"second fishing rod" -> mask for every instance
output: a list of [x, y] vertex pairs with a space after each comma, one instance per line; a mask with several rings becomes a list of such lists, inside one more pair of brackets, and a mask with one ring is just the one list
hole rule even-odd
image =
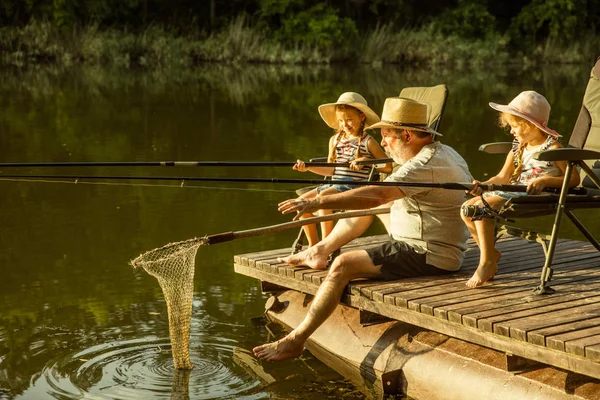
[[[83, 180], [124, 180], [163, 181], [177, 181], [182, 183], [199, 181], [204, 182], [221, 182], [291, 184], [310, 185], [335, 184], [337, 183], [346, 185], [357, 186], [377, 186], [410, 187], [438, 188], [452, 190], [473, 190], [476, 184], [465, 182], [397, 182], [363, 181], [330, 180], [314, 179], [291, 179], [269, 178], [249, 178], [227, 177], [204, 177], [148, 176], [80, 175], [14, 175], [0, 174], [0, 179], [27, 179], [31, 180], [40, 179], [67, 179], [76, 182]], [[482, 190], [489, 191], [496, 190], [510, 192], [527, 192], [527, 185], [499, 184], [480, 184], [478, 185]], [[546, 188], [542, 191], [552, 193], [560, 193], [560, 189], [556, 188]], [[576, 194], [584, 194], [577, 188], [569, 189], [569, 193]]]

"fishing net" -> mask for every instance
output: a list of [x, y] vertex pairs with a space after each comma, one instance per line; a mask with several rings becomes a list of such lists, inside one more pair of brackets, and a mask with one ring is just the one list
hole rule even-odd
[[192, 369], [193, 365], [190, 360], [189, 353], [189, 339], [193, 298], [194, 266], [197, 249], [208, 242], [207, 238], [195, 238], [168, 244], [162, 247], [143, 253], [129, 263], [136, 269], [141, 267], [149, 274], [157, 279], [162, 290], [167, 304], [170, 336], [174, 366], [177, 369]]

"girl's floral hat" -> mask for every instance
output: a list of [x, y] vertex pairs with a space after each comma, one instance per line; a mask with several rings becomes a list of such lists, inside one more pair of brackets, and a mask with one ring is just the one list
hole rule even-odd
[[551, 108], [545, 97], [534, 91], [523, 91], [507, 105], [503, 105], [491, 102], [488, 104], [495, 110], [520, 117], [530, 122], [547, 134], [555, 138], [562, 137], [558, 132], [548, 127], [547, 125]]
[[318, 110], [322, 118], [329, 127], [336, 130], [340, 128], [339, 125], [336, 114], [336, 105], [346, 105], [351, 106], [361, 111], [366, 117], [365, 124], [365, 128], [380, 121], [379, 116], [369, 107], [365, 98], [358, 93], [354, 92], [344, 92], [335, 103], [331, 103], [323, 104], [318, 107]]

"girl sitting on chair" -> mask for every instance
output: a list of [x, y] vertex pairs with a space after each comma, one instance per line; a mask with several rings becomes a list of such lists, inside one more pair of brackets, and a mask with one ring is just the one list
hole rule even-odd
[[[321, 116], [327, 125], [336, 131], [329, 141], [328, 163], [351, 163], [349, 167], [342, 166], [338, 167], [306, 167], [304, 161], [298, 159], [293, 169], [302, 172], [309, 171], [324, 176], [332, 176], [332, 180], [344, 180], [349, 181], [368, 180], [372, 167], [364, 164], [358, 165], [354, 162], [388, 157], [377, 141], [365, 132], [365, 128], [381, 120], [378, 115], [370, 108], [363, 96], [354, 92], [346, 92], [341, 95], [336, 103], [321, 104], [318, 109]], [[351, 189], [356, 186], [341, 184], [324, 184], [300, 196], [308, 199], [343, 192]], [[316, 225], [312, 224], [303, 226], [309, 245], [312, 246], [319, 241]], [[322, 237], [327, 237], [334, 227], [334, 221], [326, 221], [321, 223]], [[377, 168], [378, 172], [389, 173], [393, 170], [391, 162], [381, 168]], [[331, 214], [331, 210], [320, 210], [319, 215]], [[300, 218], [308, 218], [314, 215], [306, 214]]]
[[[493, 212], [500, 209], [502, 205], [512, 197], [527, 195], [538, 195], [546, 187], [561, 188], [566, 168], [566, 161], [551, 162], [535, 160], [532, 155], [538, 152], [562, 147], [558, 141], [561, 134], [547, 127], [550, 110], [550, 106], [545, 97], [534, 91], [523, 91], [507, 105], [488, 103], [492, 108], [500, 112], [499, 125], [509, 129], [514, 138], [512, 151], [508, 155], [500, 173], [484, 182], [474, 181], [475, 187], [470, 192], [474, 197], [464, 203], [462, 207], [469, 206], [481, 207], [479, 217], [466, 216], [462, 212], [462, 217], [481, 252], [479, 264], [476, 271], [466, 284], [467, 288], [474, 288], [493, 278], [498, 269], [498, 264], [501, 254], [495, 247]], [[489, 184], [516, 184], [527, 185], [527, 192], [510, 192], [492, 191], [483, 193], [478, 183]], [[569, 182], [569, 187], [578, 186], [580, 179], [578, 171], [574, 169]]]

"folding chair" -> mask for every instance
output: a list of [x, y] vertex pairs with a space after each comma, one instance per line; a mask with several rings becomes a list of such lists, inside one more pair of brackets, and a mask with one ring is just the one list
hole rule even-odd
[[[437, 130], [440, 124], [444, 113], [449, 92], [445, 83], [430, 87], [408, 87], [401, 90], [399, 96], [421, 102], [429, 105], [429, 125], [432, 129]], [[297, 237], [292, 246], [292, 255], [302, 250], [305, 240], [304, 230], [301, 229]], [[380, 177], [375, 173], [375, 167], [373, 167], [368, 181], [379, 179]], [[314, 187], [297, 189], [296, 194], [301, 195]], [[324, 156], [320, 158], [314, 158], [309, 161], [313, 162], [324, 162], [327, 160]], [[390, 162], [394, 160], [385, 158], [384, 160], [377, 160], [380, 162]]]
[[[593, 246], [600, 251], [600, 243], [574, 214], [572, 210], [600, 208], [600, 161], [594, 161], [600, 159], [600, 57], [592, 69], [583, 100], [581, 110], [568, 144], [566, 148], [547, 150], [535, 154], [534, 158], [543, 161], [567, 161], [567, 166], [560, 194], [516, 197], [507, 201], [499, 211], [500, 216], [507, 219], [533, 217], [555, 214], [551, 236], [531, 231], [499, 224], [496, 225], [496, 239], [506, 234], [521, 237], [541, 244], [545, 254], [545, 262], [541, 272], [540, 283], [533, 291], [538, 294], [550, 294], [556, 292], [548, 285], [553, 275], [552, 263], [558, 237], [561, 219], [564, 213]], [[483, 144], [478, 150], [494, 154], [510, 152], [512, 143]], [[585, 172], [581, 187], [569, 192], [568, 183], [572, 172], [577, 166]]]
[[429, 127], [437, 131], [444, 113], [449, 92], [446, 84], [442, 84], [431, 87], [409, 87], [405, 88], [400, 92], [399, 97], [403, 97], [427, 104], [430, 106], [429, 119]]

